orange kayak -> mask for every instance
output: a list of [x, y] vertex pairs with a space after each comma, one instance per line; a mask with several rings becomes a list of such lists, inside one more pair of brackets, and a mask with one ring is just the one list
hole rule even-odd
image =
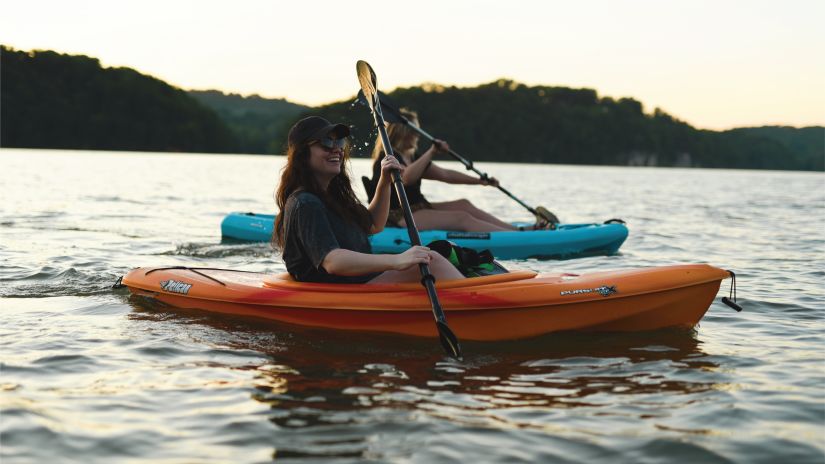
[[[598, 272], [584, 275], [572, 274], [538, 274], [530, 271], [515, 271], [509, 273], [436, 283], [438, 294], [451, 328], [460, 339], [493, 341], [528, 338], [556, 331], [576, 330], [595, 331], [643, 331], [675, 326], [692, 327], [699, 322], [716, 296], [722, 280], [729, 277], [729, 272], [709, 265], [679, 265], [633, 270]], [[220, 269], [175, 267], [171, 268], [136, 268], [121, 279], [133, 294], [152, 298], [175, 307], [200, 309], [221, 313], [258, 317], [308, 326], [344, 330], [375, 331], [430, 337], [437, 337], [430, 303], [423, 287], [417, 283], [375, 285], [357, 284], [321, 284], [295, 282], [288, 274], [274, 275]]]

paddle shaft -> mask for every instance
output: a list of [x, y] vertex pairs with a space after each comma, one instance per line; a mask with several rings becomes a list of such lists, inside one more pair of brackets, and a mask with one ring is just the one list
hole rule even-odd
[[[410, 240], [413, 246], [421, 246], [421, 240], [414, 219], [399, 170], [392, 170], [393, 185], [401, 206]], [[422, 283], [425, 287], [432, 305], [435, 319], [443, 324], [446, 320], [443, 310], [438, 299], [434, 284], [435, 279], [430, 272], [427, 264], [421, 263], [419, 267], [422, 277]], [[383, 117], [380, 111], [374, 111], [376, 123], [384, 143], [386, 156], [394, 156], [385, 127]]]
[[[441, 343], [447, 353], [456, 358], [461, 358], [461, 350], [458, 339], [448, 325], [435, 288], [435, 278], [429, 271], [429, 265], [422, 263], [419, 268], [422, 277], [421, 282], [425, 288], [430, 301], [435, 322]], [[384, 143], [386, 156], [394, 156], [387, 132], [376, 85], [376, 77], [374, 72], [367, 62], [360, 60], [356, 63], [358, 78], [364, 96], [370, 99], [368, 103], [377, 127]], [[393, 182], [405, 219], [411, 243], [415, 246], [420, 246], [421, 242], [401, 178], [399, 169], [391, 170]]]

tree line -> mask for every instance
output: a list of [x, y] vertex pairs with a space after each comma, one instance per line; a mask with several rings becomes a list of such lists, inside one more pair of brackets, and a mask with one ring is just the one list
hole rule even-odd
[[237, 144], [236, 137], [215, 112], [192, 98], [184, 91], [129, 68], [102, 68], [98, 60], [84, 56], [73, 56], [47, 51], [22, 52], [2, 46], [0, 53], [0, 145], [7, 147], [194, 152], [223, 152], [235, 150]]
[[[645, 113], [640, 102], [630, 98], [600, 97], [595, 90], [540, 86], [528, 86], [510, 80], [502, 79], [472, 88], [447, 87], [433, 84], [397, 89], [389, 94], [395, 106], [402, 106], [417, 111], [422, 126], [433, 136], [447, 140], [463, 155], [474, 160], [516, 162], [600, 165], [637, 165], [683, 167], [823, 170], [825, 161], [825, 128], [762, 127], [715, 131], [697, 129], [657, 108], [651, 113]], [[368, 110], [346, 101], [321, 107], [315, 110], [331, 119], [344, 121], [352, 125], [356, 139], [366, 138], [371, 146], [359, 146], [359, 153], [369, 154], [375, 134]]]
[[[825, 170], [825, 127], [763, 127], [716, 131], [697, 129], [657, 108], [648, 114], [636, 99], [599, 96], [596, 90], [546, 86], [529, 86], [510, 80], [502, 79], [470, 88], [429, 84], [397, 89], [389, 93], [394, 103], [417, 111], [423, 127], [430, 133], [447, 141], [469, 159], [485, 161], [603, 165], [630, 165], [808, 170]], [[311, 113], [351, 125], [357, 156], [368, 156], [376, 134], [368, 109], [350, 99], [314, 108], [278, 99], [268, 99], [255, 95], [248, 97], [216, 91], [185, 91], [128, 68], [103, 68], [95, 58], [60, 54], [49, 51], [24, 52], [2, 47], [0, 61], [0, 145], [8, 147], [282, 154], [287, 131], [295, 121]]]
[[280, 153], [282, 141], [286, 130], [285, 125], [311, 110], [308, 106], [296, 104], [283, 99], [269, 99], [254, 95], [245, 97], [238, 94], [228, 94], [215, 90], [206, 90], [202, 91], [190, 90], [188, 94], [206, 106], [214, 110], [234, 135], [237, 142], [236, 152], [245, 153]]

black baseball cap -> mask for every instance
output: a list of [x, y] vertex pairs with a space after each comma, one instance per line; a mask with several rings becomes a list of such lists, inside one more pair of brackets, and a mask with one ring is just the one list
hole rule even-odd
[[339, 139], [350, 135], [350, 130], [345, 124], [334, 124], [322, 117], [318, 116], [310, 116], [297, 121], [291, 128], [288, 134], [288, 145], [293, 146], [311, 140], [316, 140], [333, 132]]

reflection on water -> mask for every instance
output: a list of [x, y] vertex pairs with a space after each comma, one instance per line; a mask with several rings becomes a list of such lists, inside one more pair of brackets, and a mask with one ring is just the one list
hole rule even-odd
[[[160, 318], [167, 323], [206, 325], [232, 349], [266, 354], [268, 361], [255, 366], [252, 399], [269, 407], [268, 419], [277, 427], [271, 438], [276, 458], [316, 457], [361, 458], [385, 456], [390, 451], [374, 440], [387, 427], [415, 442], [423, 424], [436, 423], [471, 429], [520, 430], [612, 440], [613, 435], [641, 433], [646, 428], [699, 435], [720, 433], [713, 425], [692, 419], [686, 421], [684, 411], [735, 389], [736, 385], [703, 350], [694, 330], [668, 330], [631, 334], [624, 333], [606, 334], [560, 333], [524, 341], [488, 343], [465, 342], [466, 359], [458, 361], [444, 357], [436, 340], [367, 333], [349, 333], [305, 328], [276, 322], [223, 316], [173, 308], [132, 296], [133, 318]], [[648, 424], [631, 433], [626, 430], [631, 423]]]
[[[529, 204], [544, 204], [567, 222], [594, 222], [618, 216], [628, 221], [630, 236], [618, 255], [565, 261], [507, 261], [504, 266], [544, 272], [587, 272], [687, 262], [705, 262], [737, 271], [742, 314], [714, 302], [697, 330], [623, 334], [560, 334], [514, 343], [463, 343], [466, 357], [461, 363], [445, 358], [437, 341], [375, 334], [332, 332], [149, 305], [110, 288], [116, 279], [133, 267], [191, 265], [273, 273], [284, 272], [282, 259], [267, 245], [221, 242], [219, 222], [230, 211], [274, 212], [272, 195], [283, 157], [65, 152], [3, 149], [0, 155], [0, 407], [0, 462], [60, 462], [296, 462], [666, 462], [825, 463], [825, 366], [822, 362], [825, 327], [825, 177], [823, 173], [489, 164], [484, 168]], [[437, 202], [464, 197], [508, 221], [529, 220], [529, 214], [495, 189], [424, 182], [429, 199]], [[370, 172], [369, 159], [353, 160], [353, 179]]]

